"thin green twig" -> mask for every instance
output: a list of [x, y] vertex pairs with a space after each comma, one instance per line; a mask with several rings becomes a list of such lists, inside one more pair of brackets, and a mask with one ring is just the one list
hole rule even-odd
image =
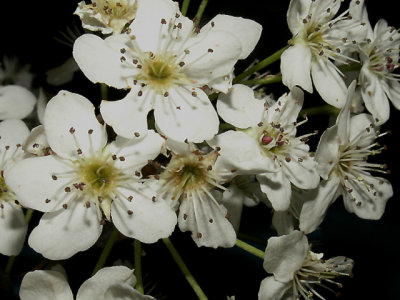
[[202, 0], [202, 1], [195, 16], [195, 22], [197, 26], [199, 24], [205, 9], [208, 3], [208, 0]]
[[273, 83], [277, 83], [282, 81], [282, 75], [280, 74], [276, 75], [270, 75], [263, 78], [250, 80], [246, 80], [242, 81], [242, 84], [249, 85], [264, 85]]
[[310, 115], [331, 115], [336, 116], [339, 114], [340, 110], [340, 109], [337, 108], [328, 104], [324, 105], [315, 107], [307, 108], [300, 111], [299, 115], [305, 115], [303, 114]]
[[135, 288], [142, 294], [144, 294], [143, 282], [142, 277], [141, 255], [141, 243], [139, 240], [135, 240], [134, 243], [134, 255], [135, 269], [135, 273], [137, 281]]
[[92, 273], [92, 276], [105, 265], [105, 263], [117, 239], [119, 234], [118, 230], [114, 227], [113, 231], [110, 236], [100, 256]]
[[286, 46], [281, 49], [277, 51], [263, 60], [243, 72], [236, 77], [234, 78], [233, 83], [239, 83], [245, 79], [245, 78], [262, 69], [266, 67], [276, 61], [279, 60], [282, 54], [289, 46]]
[[163, 241], [172, 256], [188, 282], [189, 283], [199, 299], [202, 300], [208, 299], [197, 282], [196, 281], [179, 254], [172, 243], [169, 238], [164, 238]]
[[265, 255], [263, 251], [241, 240], [237, 239], [236, 241], [236, 245], [242, 249], [262, 259], [264, 259], [264, 255]]
[[184, 0], [182, 4], [181, 12], [183, 16], [186, 16], [187, 12], [190, 2], [190, 0]]

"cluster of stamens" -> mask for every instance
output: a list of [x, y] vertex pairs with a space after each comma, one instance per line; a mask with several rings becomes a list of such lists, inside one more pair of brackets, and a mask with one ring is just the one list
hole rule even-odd
[[92, 4], [88, 4], [87, 7], [91, 8], [97, 13], [101, 15], [104, 22], [105, 23], [112, 27], [114, 21], [123, 19], [127, 22], [133, 20], [136, 14], [137, 6], [136, 1], [128, 0], [95, 0]]
[[[339, 152], [338, 162], [334, 170], [338, 175], [341, 180], [342, 184], [350, 195], [352, 194], [353, 190], [348, 186], [347, 182], [355, 182], [362, 185], [368, 193], [372, 193], [375, 197], [377, 193], [374, 185], [367, 182], [367, 175], [371, 172], [389, 174], [390, 172], [385, 164], [372, 163], [367, 161], [368, 157], [381, 153], [381, 151], [387, 148], [374, 141], [373, 143], [365, 145], [362, 141], [364, 141], [370, 137], [373, 133], [374, 125], [371, 124], [370, 126], [360, 132], [357, 136], [352, 139], [348, 145], [340, 145]], [[357, 199], [353, 196], [351, 199], [355, 202], [357, 206], [362, 206], [362, 199]], [[382, 137], [390, 132], [381, 133], [377, 130], [375, 138]], [[379, 181], [379, 184], [383, 184], [383, 181]], [[330, 160], [329, 163], [333, 163]]]
[[342, 284], [335, 281], [336, 278], [346, 276], [352, 276], [351, 272], [354, 262], [346, 257], [336, 257], [331, 259], [325, 260], [320, 259], [319, 255], [309, 250], [306, 258], [301, 268], [295, 273], [293, 281], [293, 289], [294, 295], [298, 298], [302, 297], [305, 299], [311, 299], [315, 296], [321, 299], [325, 299], [315, 288], [314, 286], [318, 286], [337, 295], [339, 294], [330, 286], [335, 286], [341, 289]]

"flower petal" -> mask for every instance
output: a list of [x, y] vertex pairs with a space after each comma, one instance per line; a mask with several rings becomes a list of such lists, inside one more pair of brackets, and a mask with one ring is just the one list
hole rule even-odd
[[19, 254], [24, 244], [27, 231], [28, 227], [25, 221], [23, 212], [20, 206], [6, 201], [1, 201], [0, 197], [1, 206], [0, 213], [0, 253], [8, 256], [15, 255]]
[[338, 191], [340, 191], [339, 186], [340, 182], [338, 176], [333, 176], [328, 180], [323, 180], [317, 188], [313, 190], [305, 191], [301, 193], [295, 193], [302, 199], [308, 200], [304, 203], [301, 211], [299, 220], [300, 220], [299, 228], [306, 233], [310, 233], [314, 231], [322, 222], [326, 214], [328, 208], [337, 198], [339, 196]]
[[[349, 139], [351, 143], [355, 142], [357, 139], [357, 146], [361, 147], [365, 147], [373, 144], [377, 136], [377, 132], [380, 128], [376, 126], [373, 126], [374, 122], [373, 117], [368, 114], [359, 114], [354, 116], [350, 120], [350, 135]], [[362, 138], [359, 138], [361, 132], [364, 132]]]
[[273, 209], [277, 211], [282, 211], [287, 210], [290, 204], [291, 190], [291, 183], [282, 170], [279, 171], [271, 173], [264, 173], [256, 175], [257, 179], [260, 182], [261, 190], [268, 195], [267, 196], [272, 205]]
[[81, 70], [89, 80], [95, 83], [103, 83], [116, 88], [127, 88], [131, 85], [128, 83], [128, 79], [132, 78], [137, 72], [136, 68], [128, 67], [121, 59], [122, 55], [120, 51], [122, 48], [126, 47], [125, 43], [127, 38], [130, 38], [126, 35], [122, 35], [112, 36], [104, 40], [97, 36], [92, 34], [84, 34], [76, 39], [73, 48], [73, 57]]
[[101, 269], [93, 276], [84, 282], [79, 289], [77, 295], [77, 300], [94, 299], [107, 299], [105, 295], [109, 288], [113, 286], [119, 284], [128, 287], [133, 290], [133, 287], [136, 283], [136, 279], [134, 275], [132, 270], [124, 266], [115, 266], [111, 267], [106, 267]]
[[231, 33], [227, 31], [217, 30], [209, 30], [202, 33], [202, 32], [187, 42], [186, 49], [189, 51], [183, 60], [185, 63], [184, 73], [198, 86], [206, 85], [213, 80], [222, 76], [229, 75], [240, 56], [242, 51], [240, 40]]
[[[9, 170], [4, 174], [6, 183], [11, 190], [15, 193], [20, 203], [25, 207], [45, 212], [51, 211], [58, 205], [59, 205], [65, 194], [63, 189], [68, 183], [70, 179], [59, 177], [56, 180], [52, 179], [52, 175], [68, 172], [70, 170], [63, 161], [50, 155], [48, 156], [27, 158], [18, 162]], [[50, 202], [45, 200], [47, 199], [52, 201]]]
[[22, 300], [35, 300], [39, 299], [44, 300], [73, 300], [74, 298], [72, 292], [66, 279], [63, 274], [57, 271], [41, 270], [35, 270], [35, 271], [27, 273], [24, 277], [22, 281], [19, 295]]
[[229, 186], [229, 189], [223, 192], [223, 196], [221, 200], [221, 204], [226, 208], [229, 215], [230, 216], [229, 220], [232, 224], [236, 232], [238, 232], [240, 224], [241, 217], [245, 196], [245, 195], [235, 184]]
[[282, 53], [281, 58], [281, 63], [280, 67], [282, 75], [282, 83], [290, 89], [297, 85], [310, 93], [314, 92], [313, 91], [312, 83], [310, 74], [311, 64], [311, 59], [312, 55], [310, 49], [304, 45], [300, 44], [296, 44], [290, 47]]
[[2, 161], [0, 163], [0, 167], [2, 167], [2, 162], [4, 162], [11, 157], [16, 155], [22, 153], [21, 146], [25, 141], [29, 135], [29, 130], [23, 121], [16, 119], [11, 119], [0, 122], [0, 152], [2, 157]]
[[254, 91], [249, 87], [239, 84], [235, 84], [228, 94], [220, 94], [217, 103], [217, 110], [219, 115], [227, 122], [239, 128], [245, 129], [246, 128], [256, 126], [262, 119], [265, 109], [264, 105], [265, 101], [259, 100], [254, 97]]
[[307, 255], [309, 248], [308, 240], [304, 233], [296, 230], [289, 234], [278, 237], [273, 237], [269, 239], [265, 252], [263, 267], [269, 273], [273, 273], [275, 279], [281, 282], [288, 282], [292, 280], [296, 271], [300, 269]]
[[291, 0], [289, 6], [287, 13], [287, 20], [288, 26], [290, 30], [293, 35], [297, 34], [302, 28], [304, 26], [303, 19], [308, 15], [311, 3], [310, 1], [306, 0]]
[[56, 96], [51, 99], [47, 105], [44, 118], [44, 123], [47, 139], [53, 151], [62, 157], [76, 159], [78, 154], [76, 150], [80, 149], [85, 154], [91, 153], [91, 151], [97, 151], [103, 148], [107, 141], [107, 135], [105, 131], [105, 127], [99, 123], [94, 113], [95, 108], [91, 102], [86, 98], [80, 95], [66, 91], [60, 91]]
[[152, 130], [149, 130], [147, 134], [143, 137], [139, 139], [127, 139], [117, 136], [116, 140], [110, 144], [110, 151], [113, 153], [118, 153], [118, 157], [123, 157], [123, 160], [119, 159], [114, 164], [117, 168], [127, 170], [126, 172], [135, 173], [135, 171], [139, 171], [147, 164], [149, 160], [155, 159], [161, 152], [165, 145], [165, 140], [158, 134]]
[[186, 139], [192, 142], [201, 142], [213, 138], [218, 132], [219, 121], [218, 116], [213, 106], [205, 93], [201, 89], [197, 89], [193, 92], [183, 88], [178, 87], [174, 89], [170, 89], [168, 97], [160, 101], [156, 101], [154, 111], [155, 121], [157, 125], [166, 136], [174, 140], [182, 142]]
[[26, 152], [39, 156], [44, 156], [48, 151], [49, 145], [47, 141], [47, 138], [45, 134], [45, 129], [43, 125], [38, 125], [40, 126], [35, 127], [32, 129], [30, 134], [23, 145], [23, 150]]
[[47, 71], [46, 74], [46, 80], [48, 84], [55, 86], [60, 86], [69, 82], [72, 81], [75, 71], [79, 71], [79, 67], [72, 56], [70, 58], [60, 65]]
[[342, 143], [338, 135], [338, 126], [334, 125], [326, 130], [322, 135], [319, 142], [316, 153], [315, 158], [319, 175], [324, 179], [328, 179], [330, 174], [332, 170], [335, 166], [338, 161], [339, 147]]
[[257, 43], [260, 38], [262, 30], [262, 26], [256, 22], [252, 20], [239, 17], [234, 17], [232, 16], [219, 14], [212, 19], [205, 25], [202, 27], [201, 32], [212, 30], [221, 30], [226, 31], [234, 35], [241, 42], [241, 46], [242, 50], [239, 59], [245, 59], [254, 49]]
[[337, 68], [332, 62], [326, 59], [320, 58], [316, 58], [313, 62], [311, 70], [312, 79], [315, 87], [322, 99], [331, 105], [339, 108], [343, 107], [345, 103], [347, 94], [347, 88], [341, 75], [338, 73]]
[[258, 293], [258, 300], [281, 300], [286, 291], [291, 287], [291, 282], [283, 283], [277, 280], [272, 276], [268, 276], [268, 277], [261, 281], [260, 289]]
[[179, 227], [183, 232], [188, 231], [192, 231], [192, 237], [197, 246], [203, 246], [216, 248], [219, 247], [232, 247], [236, 241], [236, 234], [231, 223], [227, 220], [227, 209], [216, 201], [223, 197], [220, 192], [215, 191], [211, 193], [215, 200], [208, 198], [203, 199], [198, 197], [194, 198], [187, 198], [183, 200], [179, 208], [179, 214], [178, 219]]
[[[153, 297], [148, 295], [143, 295], [139, 292], [133, 288], [129, 286], [118, 284], [114, 284], [107, 290], [104, 296], [104, 300], [110, 299], [117, 300], [133, 300], [131, 299], [138, 300], [157, 300]], [[103, 298], [95, 298], [97, 299], [101, 299]], [[83, 298], [86, 299], [88, 298]]]
[[140, 93], [141, 97], [138, 94], [139, 87], [134, 87], [122, 100], [116, 101], [111, 101], [103, 100], [100, 107], [101, 114], [106, 123], [113, 127], [114, 131], [119, 135], [125, 138], [133, 138], [138, 135], [144, 136], [147, 132], [147, 117], [148, 113], [153, 107], [153, 102], [162, 101], [162, 97], [153, 93], [151, 89], [146, 89]]
[[294, 218], [292, 214], [290, 212], [286, 211], [274, 211], [272, 220], [272, 224], [273, 226], [277, 232], [278, 236], [285, 235], [286, 235], [294, 231], [295, 226], [294, 223]]
[[380, 177], [374, 177], [368, 174], [359, 175], [363, 178], [363, 182], [359, 182], [358, 180], [349, 180], [346, 182], [352, 191], [350, 194], [347, 189], [342, 193], [344, 201], [345, 207], [349, 212], [353, 212], [359, 217], [364, 219], [377, 220], [381, 218], [385, 210], [387, 200], [393, 196], [393, 188], [389, 181]]
[[[176, 214], [168, 204], [167, 202], [162, 199], [157, 197], [155, 184], [150, 181], [143, 183], [138, 183], [130, 182], [129, 188], [122, 188], [118, 191], [127, 198], [112, 201], [111, 213], [114, 224], [120, 232], [126, 236], [137, 239], [144, 243], [154, 243], [160, 239], [170, 236], [174, 229], [177, 222]], [[130, 201], [126, 200], [130, 196], [134, 198]]]
[[69, 202], [67, 208], [52, 212], [45, 213], [42, 217], [37, 227], [33, 229], [29, 237], [28, 243], [33, 249], [48, 259], [55, 260], [67, 259], [80, 251], [84, 251], [90, 248], [98, 239], [102, 231], [103, 226], [100, 223], [98, 216], [98, 209], [95, 205], [85, 206], [84, 201], [74, 200]]
[[9, 85], [5, 86], [0, 86], [0, 120], [9, 119], [22, 119], [28, 116], [33, 110], [36, 103], [36, 98], [30, 91], [23, 87], [15, 85]]

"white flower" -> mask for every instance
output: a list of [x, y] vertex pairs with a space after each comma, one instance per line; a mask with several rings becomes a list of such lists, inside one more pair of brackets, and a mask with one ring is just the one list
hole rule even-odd
[[0, 86], [0, 120], [11, 119], [22, 119], [28, 116], [33, 110], [36, 103], [36, 98], [30, 91], [25, 88], [21, 86], [15, 85], [8, 85], [6, 86]]
[[313, 158], [308, 154], [309, 148], [304, 142], [311, 134], [296, 137], [296, 127], [304, 122], [296, 123], [297, 117], [303, 102], [303, 92], [298, 88], [293, 88], [291, 92], [280, 97], [276, 103], [270, 107], [265, 107], [265, 101], [255, 99], [252, 88], [241, 85], [235, 85], [229, 94], [221, 96], [217, 103], [218, 112], [224, 120], [237, 127], [237, 131], [228, 131], [218, 135], [208, 143], [212, 146], [221, 148], [221, 156], [218, 163], [223, 165], [228, 170], [237, 170], [237, 174], [255, 174], [261, 186], [261, 190], [266, 193], [275, 210], [286, 210], [289, 206], [291, 194], [291, 184], [303, 189], [315, 188], [319, 182], [319, 176], [316, 170], [316, 164]]
[[60, 65], [47, 71], [46, 74], [46, 82], [51, 85], [58, 86], [62, 85], [72, 80], [75, 72], [79, 70], [79, 68], [72, 56]]
[[170, 201], [170, 205], [179, 211], [178, 221], [179, 227], [182, 231], [191, 231], [193, 239], [198, 246], [216, 247], [232, 247], [236, 241], [236, 234], [231, 224], [228, 220], [229, 216], [225, 207], [220, 204], [222, 198], [222, 194], [218, 189], [227, 190], [221, 185], [224, 183], [223, 174], [215, 165], [218, 155], [218, 150], [206, 154], [201, 151], [192, 143], [187, 144], [179, 143], [168, 140], [167, 142], [170, 148], [172, 148], [171, 159], [163, 171], [159, 176], [159, 194], [165, 199]]
[[300, 216], [300, 229], [306, 232], [312, 232], [322, 221], [329, 205], [342, 195], [346, 209], [364, 219], [379, 219], [384, 213], [386, 202], [393, 194], [392, 186], [385, 178], [371, 176], [370, 172], [388, 173], [384, 170], [386, 166], [381, 164], [373, 163], [367, 161], [368, 156], [380, 153], [383, 148], [373, 148], [381, 146], [374, 139], [383, 135], [379, 133], [379, 128], [375, 127], [371, 115], [361, 114], [351, 117], [349, 109], [356, 84], [355, 80], [349, 87], [347, 102], [338, 117], [335, 125], [325, 131], [321, 137], [316, 154], [316, 158], [320, 175], [324, 179], [315, 190], [303, 192], [300, 196], [308, 200], [303, 205]]
[[201, 88], [206, 85], [226, 93], [231, 85], [229, 75], [238, 59], [246, 58], [254, 48], [261, 34], [261, 26], [253, 21], [237, 17], [218, 15], [202, 28], [197, 34], [193, 22], [180, 14], [177, 3], [169, 0], [137, 0], [138, 6], [137, 15], [125, 34], [110, 37], [104, 40], [94, 35], [83, 35], [75, 41], [73, 54], [75, 59], [86, 76], [93, 82], [101, 82], [116, 88], [131, 90], [123, 100], [111, 102], [103, 101], [101, 105], [101, 113], [106, 123], [110, 124], [117, 133], [126, 138], [132, 138], [135, 132], [145, 134], [147, 127], [147, 113], [153, 109], [156, 124], [166, 136], [181, 142], [187, 139], [192, 142], [201, 142], [214, 136], [218, 132], [219, 119], [206, 93]]
[[93, 0], [91, 4], [86, 4], [85, 1], [80, 2], [74, 14], [78, 15], [82, 22], [83, 27], [92, 31], [100, 31], [104, 34], [119, 34], [123, 30], [125, 26], [135, 18], [137, 8], [137, 4], [136, 0]]
[[[114, 266], [100, 269], [96, 274], [84, 282], [80, 287], [77, 293], [76, 300], [89, 300], [94, 299], [98, 300], [115, 299], [155, 300], [152, 296], [143, 295], [133, 288], [136, 283], [136, 279], [131, 269], [123, 266]], [[22, 300], [50, 299], [55, 300], [74, 300], [73, 294], [65, 276], [62, 272], [51, 270], [35, 270], [26, 274], [22, 281], [19, 295]]]
[[21, 149], [21, 145], [27, 137], [29, 133], [27, 126], [21, 120], [7, 120], [0, 123], [0, 253], [4, 255], [17, 255], [21, 250], [25, 241], [25, 237], [27, 232], [27, 225], [25, 221], [23, 212], [16, 196], [4, 181], [4, 177], [13, 165], [15, 160], [19, 159], [19, 156], [24, 155]]
[[287, 14], [288, 25], [293, 37], [289, 43], [290, 47], [281, 55], [281, 62], [282, 82], [291, 89], [293, 87], [298, 85], [308, 92], [313, 93], [312, 81], [323, 100], [336, 107], [342, 107], [345, 102], [347, 89], [342, 77], [342, 73], [335, 65], [333, 61], [340, 63], [348, 63], [350, 59], [343, 53], [352, 44], [355, 39], [359, 40], [364, 38], [365, 34], [365, 30], [359, 21], [350, 19], [347, 14], [348, 10], [335, 17], [340, 7], [342, 1], [332, 0], [323, 0], [318, 1], [310, 0], [291, 0]]
[[33, 78], [33, 74], [29, 70], [31, 66], [27, 65], [22, 66], [18, 60], [18, 58], [13, 56], [11, 57], [4, 55], [3, 58], [3, 63], [0, 62], [0, 85], [8, 85], [13, 84], [24, 87], [30, 89], [32, 85]]
[[384, 123], [389, 119], [390, 111], [390, 107], [388, 99], [392, 102], [396, 109], [400, 109], [400, 90], [399, 75], [393, 72], [398, 69], [400, 38], [400, 32], [393, 27], [389, 27], [385, 20], [380, 19], [375, 26], [374, 31], [370, 30], [364, 43], [360, 44], [360, 58], [362, 65], [359, 77], [359, 84], [361, 87], [361, 95], [367, 109], [374, 117], [375, 124], [380, 125]]
[[139, 181], [140, 169], [159, 154], [164, 142], [159, 135], [151, 131], [143, 138], [128, 140], [119, 137], [113, 142], [107, 145], [107, 137], [104, 126], [98, 122], [94, 113], [94, 107], [84, 96], [62, 91], [48, 102], [44, 118], [44, 129], [48, 143], [55, 154], [28, 158], [17, 163], [6, 175], [6, 182], [18, 197], [24, 206], [45, 212], [39, 224], [32, 232], [28, 241], [31, 247], [49, 259], [64, 259], [89, 248], [96, 242], [102, 231], [104, 219], [111, 220], [120, 232], [129, 237], [135, 238], [146, 243], [151, 243], [170, 235], [176, 225], [176, 214], [165, 202], [157, 199], [150, 182], [143, 183]]
[[273, 276], [268, 277], [261, 282], [258, 298], [260, 300], [297, 299], [311, 299], [315, 296], [320, 299], [325, 299], [320, 293], [323, 291], [328, 291], [336, 294], [332, 287], [340, 287], [343, 285], [335, 281], [336, 278], [344, 276], [351, 276], [351, 272], [353, 265], [353, 261], [345, 257], [336, 257], [326, 260], [322, 259], [323, 254], [311, 252], [307, 238], [301, 231], [293, 231], [292, 233], [278, 237], [273, 237], [269, 239], [265, 252], [264, 262], [263, 266], [266, 271], [273, 274]]

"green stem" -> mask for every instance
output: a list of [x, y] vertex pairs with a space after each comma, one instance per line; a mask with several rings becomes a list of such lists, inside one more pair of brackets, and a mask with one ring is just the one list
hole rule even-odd
[[196, 281], [193, 276], [190, 272], [183, 260], [177, 251], [172, 243], [169, 238], [164, 238], [163, 241], [172, 256], [188, 282], [189, 283], [199, 299], [201, 300], [208, 299]]
[[236, 245], [240, 248], [262, 259], [264, 259], [264, 255], [265, 255], [263, 251], [249, 244], [245, 243], [245, 242], [238, 239], [236, 241]]
[[94, 269], [92, 273], [92, 276], [99, 270], [103, 267], [119, 235], [119, 234], [118, 230], [114, 227], [113, 231], [110, 236], [100, 256]]
[[[16, 258], [16, 256], [10, 256], [7, 262], [7, 264], [4, 272], [7, 277], [10, 274], [15, 262]], [[25, 217], [25, 221], [27, 225], [28, 225], [32, 217], [34, 210], [30, 209], [29, 208], [26, 212]]]
[[239, 83], [247, 77], [252, 74], [266, 67], [279, 59], [284, 51], [290, 46], [288, 45], [277, 51], [268, 57], [243, 72], [236, 77], [234, 78], [233, 83]]
[[101, 99], [103, 100], [107, 100], [108, 98], [108, 86], [106, 84], [102, 83], [100, 84], [101, 94]]
[[144, 294], [143, 282], [142, 277], [141, 255], [141, 243], [139, 240], [135, 240], [134, 243], [134, 255], [135, 269], [135, 273], [137, 281], [135, 288], [142, 294]]
[[359, 71], [361, 68], [361, 64], [359, 63], [352, 63], [354, 64], [344, 65], [340, 66], [339, 69], [340, 70], [343, 72]]
[[202, 1], [195, 16], [195, 22], [197, 26], [199, 24], [205, 9], [208, 3], [208, 0], [202, 0]]
[[190, 0], [184, 0], [182, 5], [181, 12], [183, 16], [186, 16], [187, 12], [190, 2]]
[[263, 78], [250, 80], [246, 80], [242, 81], [242, 84], [249, 85], [262, 85], [274, 83], [281, 82], [282, 80], [282, 75], [280, 74], [278, 75], [270, 75]]
[[337, 116], [339, 113], [340, 111], [341, 110], [333, 106], [327, 104], [325, 105], [324, 105], [316, 107], [307, 108], [300, 111], [299, 115], [305, 115], [303, 114], [310, 115], [332, 115]]

